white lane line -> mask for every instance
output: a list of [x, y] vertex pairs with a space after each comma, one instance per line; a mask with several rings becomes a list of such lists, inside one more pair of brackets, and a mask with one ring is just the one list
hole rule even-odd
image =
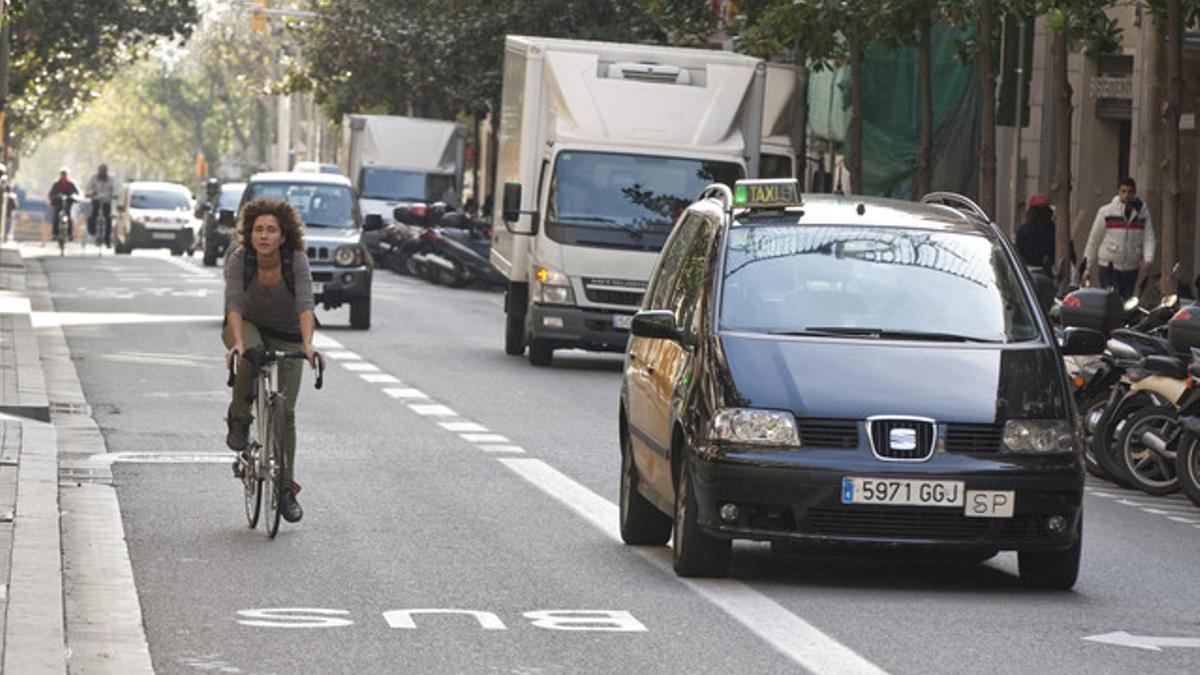
[[459, 435], [466, 441], [474, 443], [497, 443], [504, 444], [510, 442], [508, 438], [502, 435], [495, 434], [464, 433]]
[[342, 350], [331, 350], [326, 352], [322, 355], [335, 360], [350, 360], [354, 361], [358, 360], [362, 360], [362, 357], [354, 352]]
[[503, 445], [482, 444], [477, 446], [485, 452], [492, 453], [524, 454], [525, 450], [521, 447], [516, 445]]
[[485, 432], [489, 431], [486, 427], [477, 423], [471, 422], [453, 421], [455, 422], [440, 422], [439, 425], [448, 431], [459, 432]]
[[1172, 521], [1177, 522], [1189, 524], [1200, 524], [1200, 520], [1192, 518], [1188, 518], [1173, 516], [1167, 518]]
[[316, 348], [323, 350], [340, 350], [344, 349], [343, 345], [335, 339], [319, 331], [317, 331], [314, 336], [313, 343]]
[[419, 415], [428, 416], [449, 417], [459, 415], [454, 411], [445, 405], [437, 404], [407, 404], [411, 410]]
[[168, 258], [159, 258], [162, 260], [178, 267], [182, 269], [191, 276], [206, 278], [215, 276], [215, 273], [211, 273], [194, 263], [186, 262], [183, 258], [170, 257]]
[[401, 399], [424, 399], [429, 397], [426, 394], [415, 388], [386, 388], [382, 391], [392, 398]]
[[[728, 614], [748, 629], [804, 668], [814, 673], [885, 673], [881, 669], [766, 596], [737, 580], [696, 580], [675, 578]], [[618, 507], [540, 460], [528, 458], [499, 458], [499, 462], [582, 517], [614, 541], [620, 541], [618, 525]], [[631, 547], [641, 556], [663, 572], [673, 576], [662, 547]]]
[[344, 369], [354, 372], [378, 372], [379, 368], [373, 364], [366, 362], [346, 362], [341, 364]]
[[361, 373], [360, 376], [363, 380], [369, 383], [379, 383], [396, 384], [401, 383], [399, 379], [392, 375], [384, 373]]

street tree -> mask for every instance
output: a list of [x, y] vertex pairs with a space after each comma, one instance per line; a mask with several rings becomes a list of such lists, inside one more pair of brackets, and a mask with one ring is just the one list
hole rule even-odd
[[4, 92], [0, 107], [4, 112], [8, 146], [14, 150], [27, 150], [47, 132], [82, 112], [88, 102], [98, 96], [101, 86], [122, 67], [140, 58], [156, 45], [171, 39], [181, 40], [189, 34], [197, 18], [195, 0], [109, 0], [105, 2], [67, 2], [52, 0], [9, 0], [3, 20], [10, 23], [8, 90]]

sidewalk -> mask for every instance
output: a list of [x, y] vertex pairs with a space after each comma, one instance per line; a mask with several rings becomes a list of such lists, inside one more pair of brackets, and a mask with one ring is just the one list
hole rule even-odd
[[116, 498], [107, 464], [90, 459], [105, 452], [104, 438], [91, 417], [60, 327], [34, 328], [36, 315], [53, 310], [44, 275], [36, 265], [27, 270], [18, 248], [0, 247], [0, 581], [0, 651], [0, 673], [148, 673], [152, 671]]

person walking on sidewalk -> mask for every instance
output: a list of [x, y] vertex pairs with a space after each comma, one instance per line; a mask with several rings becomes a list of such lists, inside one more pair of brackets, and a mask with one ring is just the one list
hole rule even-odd
[[[244, 355], [247, 349], [262, 347], [278, 351], [303, 351], [310, 365], [316, 369], [318, 356], [312, 344], [315, 326], [314, 301], [310, 268], [305, 252], [303, 223], [295, 209], [284, 200], [259, 198], [243, 206], [239, 230], [241, 242], [227, 258], [224, 269], [226, 318], [221, 338], [229, 351], [226, 357], [228, 366], [235, 354]], [[301, 383], [302, 363], [288, 359], [279, 364], [279, 381], [285, 396], [284, 463], [280, 512], [289, 523], [301, 520], [302, 510], [295, 498], [300, 486], [292, 480], [296, 445], [295, 406]], [[253, 389], [256, 370], [243, 359], [238, 367], [227, 419], [227, 445], [237, 453], [246, 450], [252, 414]]]
[[1016, 229], [1016, 246], [1019, 254], [1027, 267], [1038, 269], [1050, 276], [1055, 261], [1055, 226], [1050, 202], [1047, 196], [1042, 194], [1034, 194], [1029, 199], [1024, 223]]
[[[92, 176], [86, 185], [85, 196], [92, 201], [87, 224], [88, 232], [95, 237], [98, 244], [107, 247], [111, 247], [111, 232], [112, 228], [111, 213], [114, 190], [113, 182], [108, 174], [108, 168], [106, 164], [100, 164], [96, 175]], [[103, 212], [105, 225], [103, 231], [98, 231], [98, 217]]]
[[1116, 197], [1097, 211], [1087, 242], [1085, 253], [1094, 283], [1097, 279], [1100, 286], [1115, 288], [1124, 300], [1134, 295], [1139, 274], [1149, 272], [1155, 251], [1155, 236], [1149, 210], [1136, 194], [1136, 183], [1133, 178], [1126, 177], [1119, 180], [1119, 191]]

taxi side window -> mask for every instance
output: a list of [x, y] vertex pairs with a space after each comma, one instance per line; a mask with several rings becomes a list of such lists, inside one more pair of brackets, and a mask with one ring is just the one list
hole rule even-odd
[[701, 315], [700, 308], [704, 287], [704, 281], [708, 267], [708, 254], [715, 229], [714, 224], [707, 218], [699, 217], [698, 227], [681, 259], [676, 285], [669, 302], [669, 308], [675, 312], [678, 325], [686, 332], [694, 335], [698, 332]]
[[670, 302], [680, 271], [682, 261], [686, 255], [695, 234], [703, 224], [703, 216], [689, 212], [669, 239], [662, 253], [653, 287], [650, 291], [650, 300], [649, 309], [674, 309]]

